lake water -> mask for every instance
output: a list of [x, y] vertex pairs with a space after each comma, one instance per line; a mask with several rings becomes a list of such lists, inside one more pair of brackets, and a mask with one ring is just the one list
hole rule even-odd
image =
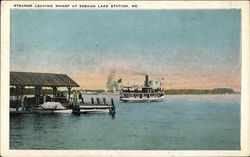
[[[118, 96], [104, 96], [115, 98], [116, 114], [114, 118], [107, 113], [103, 114], [83, 114], [79, 116], [71, 114], [23, 114], [10, 116], [10, 149], [56, 149], [91, 150], [96, 149], [100, 150], [104, 149], [113, 150], [202, 150], [240, 150], [240, 95], [166, 95], [164, 101], [151, 103], [122, 103], [118, 102]], [[103, 98], [101, 94], [97, 96]], [[91, 96], [86, 96], [88, 100]]]

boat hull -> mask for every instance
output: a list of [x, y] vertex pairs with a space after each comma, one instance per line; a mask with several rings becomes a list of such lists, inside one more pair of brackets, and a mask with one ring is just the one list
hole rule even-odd
[[154, 102], [163, 101], [164, 97], [165, 96], [160, 96], [162, 97], [152, 98], [120, 98], [120, 101], [123, 102], [131, 102], [135, 103], [146, 102]]
[[35, 108], [31, 108], [31, 112], [36, 113], [71, 113], [72, 111], [72, 109], [45, 109]]

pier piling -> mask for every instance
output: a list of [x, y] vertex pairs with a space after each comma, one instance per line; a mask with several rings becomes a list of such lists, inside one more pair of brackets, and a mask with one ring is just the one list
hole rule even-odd
[[94, 104], [94, 98], [91, 98], [91, 103]]
[[99, 104], [100, 106], [100, 99], [98, 98], [96, 98], [98, 106]]
[[105, 106], [106, 104], [106, 98], [103, 98], [103, 102]]
[[117, 112], [115, 112], [115, 108], [113, 98], [111, 98], [111, 104], [112, 106], [109, 110], [110, 114], [114, 114], [113, 115]]
[[112, 97], [111, 100], [111, 105], [114, 106], [114, 102]]

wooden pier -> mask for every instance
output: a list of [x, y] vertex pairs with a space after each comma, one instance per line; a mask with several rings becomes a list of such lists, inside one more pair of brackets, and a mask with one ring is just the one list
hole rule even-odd
[[72, 106], [72, 112], [73, 114], [77, 114], [78, 116], [78, 114], [94, 112], [102, 112], [107, 111], [111, 114], [115, 114], [115, 107], [113, 99], [111, 99], [111, 104], [107, 104], [105, 98], [102, 99], [105, 100], [101, 103], [99, 98], [97, 98], [97, 102], [95, 105], [94, 100], [95, 99], [91, 98], [91, 103], [84, 103], [77, 105]]

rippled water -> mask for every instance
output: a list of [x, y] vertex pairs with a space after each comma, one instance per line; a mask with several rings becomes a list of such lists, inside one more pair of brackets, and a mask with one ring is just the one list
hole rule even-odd
[[[77, 116], [70, 114], [34, 114], [10, 115], [10, 148], [13, 149], [98, 149], [106, 149], [121, 150], [125, 149], [132, 150], [221, 150], [240, 150], [240, 95], [185, 95], [171, 96], [167, 95], [164, 102], [146, 103], [118, 103], [118, 96], [113, 96], [116, 101], [116, 114], [114, 118], [108, 114], [84, 114]], [[90, 100], [90, 95], [86, 97]]]

